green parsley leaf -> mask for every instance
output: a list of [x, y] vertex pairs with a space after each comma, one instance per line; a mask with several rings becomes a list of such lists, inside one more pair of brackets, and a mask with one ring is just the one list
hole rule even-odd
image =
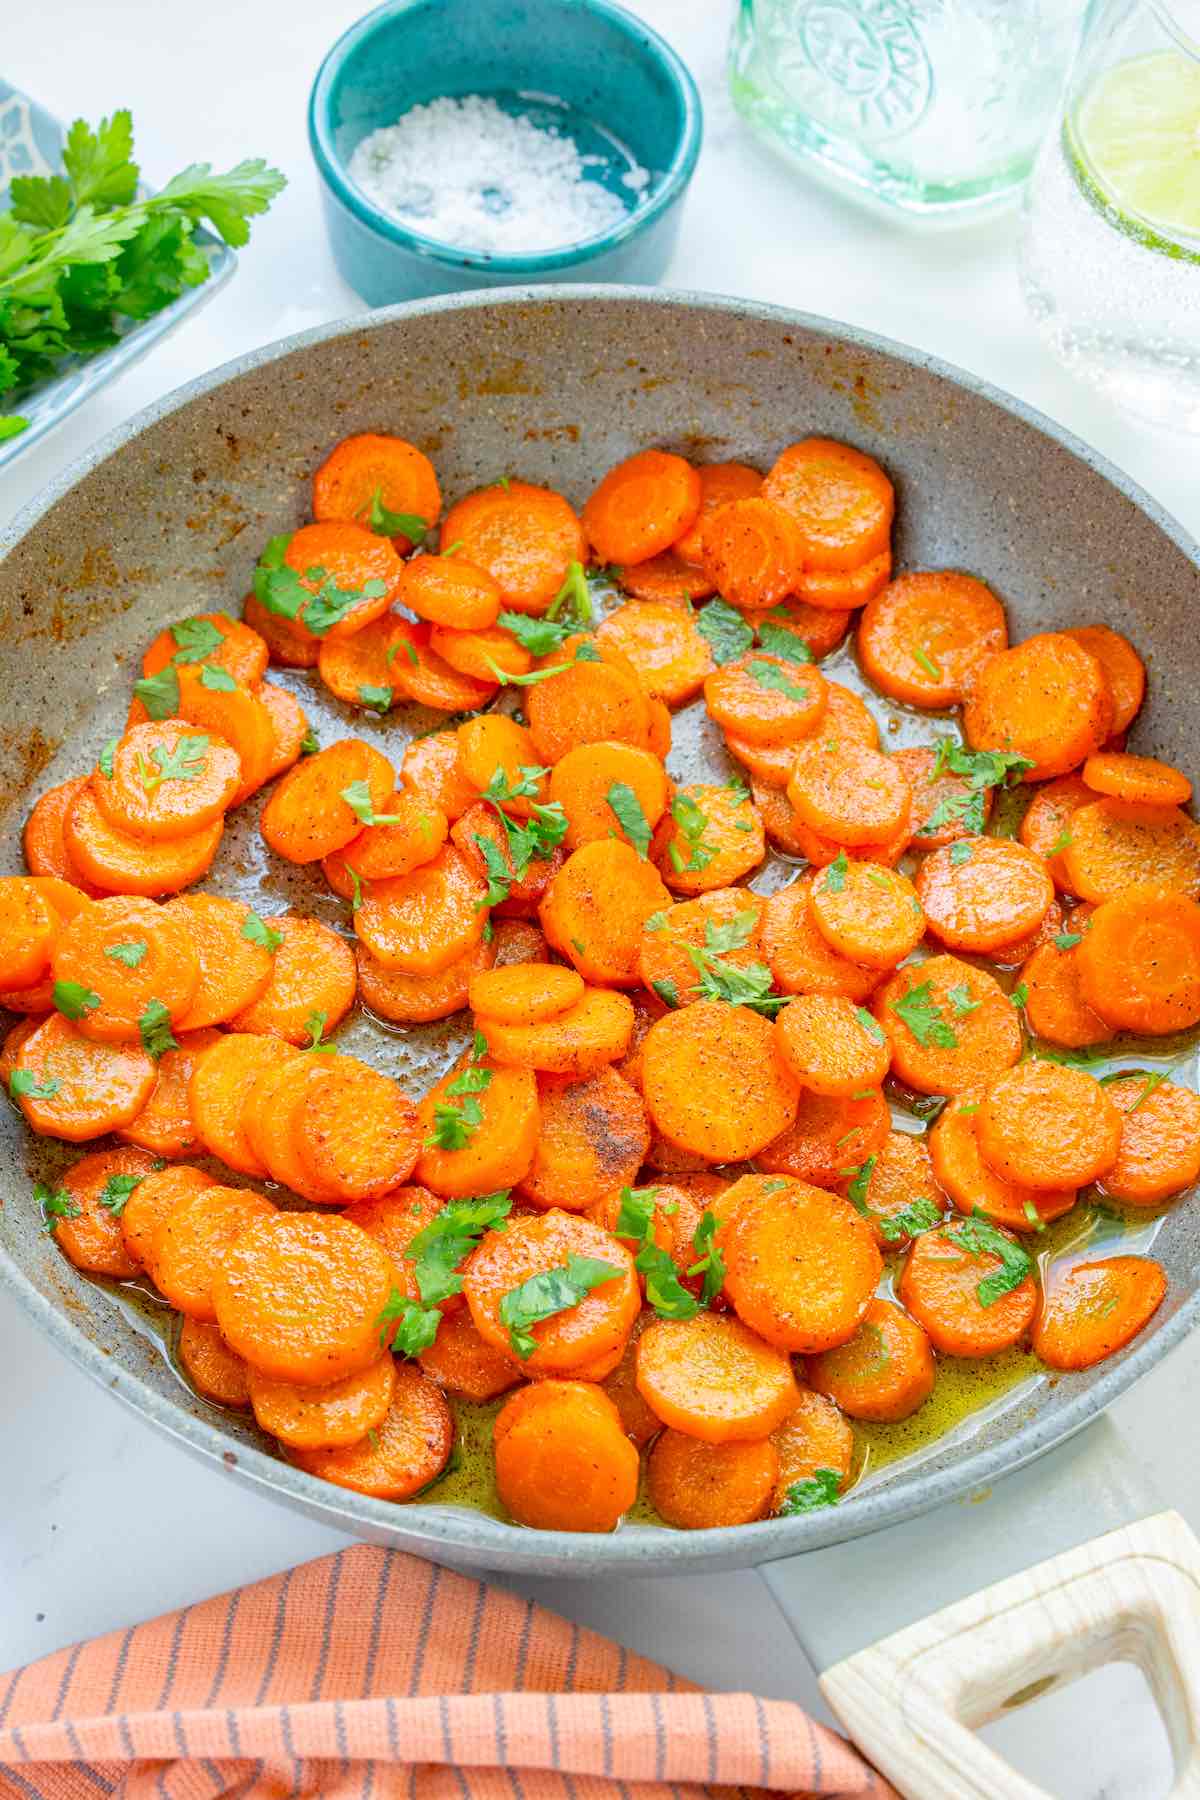
[[218, 692], [237, 692], [238, 682], [227, 670], [213, 663], [206, 663], [201, 667], [199, 679], [201, 686], [208, 690]]
[[793, 681], [786, 672], [775, 663], [758, 658], [751, 658], [746, 665], [746, 671], [756, 685], [765, 690], [776, 691], [798, 704], [802, 704], [809, 699], [809, 689]]
[[1168, 1079], [1167, 1071], [1158, 1071], [1147, 1074], [1141, 1094], [1128, 1110], [1130, 1114], [1139, 1109], [1155, 1089]]
[[890, 1002], [890, 1007], [922, 1046], [933, 1045], [944, 1048], [957, 1048], [958, 1040], [950, 1025], [944, 1019], [933, 995], [932, 982], [926, 980]]
[[914, 659], [925, 672], [934, 680], [940, 683], [943, 679], [943, 674], [940, 668], [933, 660], [923, 646], [914, 646], [912, 652]]
[[556, 596], [548, 608], [545, 616], [553, 622], [565, 613], [566, 617], [575, 621], [577, 625], [591, 625], [593, 618], [591, 600], [583, 565], [573, 558], [568, 564], [567, 574]]
[[601, 658], [590, 642], [584, 642], [577, 647], [573, 658], [549, 667], [532, 670], [524, 674], [514, 674], [501, 669], [494, 659], [485, 653], [483, 660], [487, 663], [493, 677], [499, 685], [524, 687], [536, 685], [543, 681], [562, 675], [581, 662], [599, 662]]
[[929, 779], [934, 780], [948, 772], [962, 777], [972, 789], [980, 790], [1012, 784], [1023, 773], [1034, 766], [1032, 760], [1017, 753], [991, 750], [970, 750], [949, 737], [938, 740], [935, 763]]
[[986, 1309], [1021, 1284], [1031, 1273], [1033, 1266], [1032, 1260], [1024, 1249], [984, 1218], [976, 1214], [943, 1233], [955, 1244], [977, 1258], [989, 1254], [999, 1258], [1000, 1266], [978, 1283], [976, 1291], [980, 1305]]
[[28, 1069], [18, 1068], [13, 1070], [8, 1083], [9, 1093], [13, 1099], [28, 1097], [39, 1099], [47, 1099], [52, 1097], [60, 1090], [60, 1082], [54, 1077], [44, 1083], [39, 1083], [34, 1073]]
[[723, 1255], [715, 1243], [718, 1221], [713, 1213], [706, 1209], [703, 1213], [694, 1233], [692, 1246], [699, 1259], [688, 1268], [689, 1277], [703, 1272], [704, 1278], [701, 1296], [701, 1304], [708, 1307], [724, 1286], [726, 1271]]
[[76, 1021], [102, 1005], [98, 994], [77, 982], [60, 980], [54, 983], [52, 995], [55, 1008], [69, 1020]]
[[511, 885], [516, 878], [500, 847], [494, 840], [479, 833], [472, 833], [473, 840], [483, 859], [488, 886], [483, 899], [479, 904], [480, 909], [493, 907], [508, 899]]
[[637, 1189], [626, 1186], [621, 1189], [618, 1217], [613, 1232], [617, 1237], [634, 1241], [640, 1245], [651, 1240], [657, 1200], [659, 1190], [657, 1186]]
[[321, 1053], [334, 1053], [336, 1048], [332, 1042], [325, 1039], [324, 1034], [327, 1021], [327, 1014], [324, 1010], [311, 1013], [304, 1022], [303, 1028], [308, 1035], [310, 1041], [301, 1047], [304, 1052]]
[[560, 647], [568, 636], [574, 635], [575, 629], [571, 624], [543, 617], [534, 617], [510, 611], [500, 612], [497, 623], [514, 637], [533, 657], [544, 657]]
[[435, 1104], [432, 1134], [425, 1140], [425, 1146], [449, 1150], [464, 1149], [482, 1123], [483, 1113], [476, 1096], [487, 1091], [493, 1079], [493, 1071], [470, 1064], [446, 1087], [444, 1100]]
[[869, 1216], [869, 1209], [867, 1199], [870, 1183], [878, 1158], [877, 1154], [872, 1154], [852, 1171], [853, 1178], [847, 1188], [847, 1197], [863, 1216]]
[[283, 934], [268, 926], [256, 911], [251, 910], [244, 921], [240, 933], [242, 938], [270, 952], [275, 952], [283, 942]]
[[143, 941], [130, 941], [116, 943], [106, 947], [103, 954], [107, 957], [118, 962], [131, 969], [137, 968], [148, 953], [148, 945]]
[[170, 627], [170, 634], [178, 648], [171, 660], [176, 664], [199, 663], [219, 653], [224, 643], [224, 636], [211, 621], [202, 617], [192, 616], [179, 621]]
[[1024, 982], [1020, 982], [1011, 990], [1009, 997], [1011, 1004], [1016, 1008], [1020, 1009], [1027, 1005], [1029, 994], [1028, 985]]
[[115, 1174], [108, 1177], [99, 1198], [99, 1204], [105, 1208], [115, 1217], [120, 1217], [131, 1194], [145, 1177], [137, 1174]]
[[793, 1482], [786, 1491], [783, 1501], [778, 1510], [782, 1516], [793, 1516], [806, 1513], [837, 1504], [841, 1478], [836, 1471], [826, 1468], [818, 1468], [812, 1476]]
[[677, 986], [672, 978], [662, 978], [652, 982], [653, 990], [664, 1003], [671, 1009], [677, 1009], [680, 1004], [680, 998]]
[[430, 528], [420, 515], [404, 512], [393, 512], [382, 503], [382, 486], [377, 486], [374, 490], [368, 505], [362, 508], [356, 518], [372, 532], [390, 537], [403, 536], [409, 539], [414, 546], [422, 544]]
[[147, 795], [152, 795], [166, 781], [189, 781], [197, 779], [203, 774], [210, 740], [207, 735], [183, 736], [170, 751], [160, 744], [150, 751], [150, 762], [139, 756], [136, 765], [137, 774]]
[[747, 908], [721, 925], [710, 919], [705, 924], [705, 951], [714, 956], [726, 955], [746, 945], [753, 934], [758, 923], [758, 915], [755, 909]]
[[81, 1210], [65, 1189], [53, 1189], [43, 1182], [39, 1182], [34, 1185], [33, 1198], [41, 1213], [43, 1232], [52, 1235], [61, 1219], [73, 1219], [79, 1217]]
[[385, 1348], [408, 1357], [415, 1357], [435, 1342], [442, 1315], [438, 1307], [425, 1307], [393, 1288], [385, 1305], [376, 1320], [380, 1343]]
[[532, 1276], [502, 1297], [499, 1309], [500, 1320], [508, 1331], [511, 1348], [520, 1359], [527, 1360], [534, 1352], [538, 1344], [531, 1334], [531, 1326], [576, 1306], [594, 1289], [620, 1276], [620, 1268], [601, 1260], [571, 1253], [564, 1266], [550, 1269]]
[[151, 677], [145, 677], [134, 682], [134, 694], [142, 702], [150, 719], [157, 722], [177, 715], [180, 702], [180, 691], [178, 673], [172, 664], [167, 664], [164, 668]]
[[697, 628], [708, 644], [715, 663], [721, 666], [743, 655], [753, 647], [754, 632], [737, 611], [720, 597], [715, 597], [702, 607], [697, 617]]
[[1073, 836], [1070, 830], [1063, 828], [1054, 842], [1044, 854], [1047, 860], [1061, 853], [1073, 843]]
[[607, 803], [615, 816], [626, 838], [642, 858], [646, 858], [652, 835], [651, 830], [637, 795], [626, 782], [614, 782], [606, 795]]
[[822, 890], [831, 893], [841, 893], [844, 889], [849, 864], [845, 850], [841, 850], [833, 862], [827, 866], [821, 884]]
[[351, 865], [344, 863], [345, 871], [350, 881], [352, 889], [351, 899], [352, 911], [359, 911], [363, 904], [364, 884], [362, 879]]
[[970, 987], [966, 982], [962, 982], [947, 990], [947, 998], [957, 1016], [965, 1016], [978, 1009], [981, 1002], [977, 1001], [972, 998]]
[[962, 839], [953, 843], [949, 849], [949, 861], [954, 866], [960, 866], [970, 861], [973, 853], [973, 847], [971, 839]]
[[1033, 1200], [1026, 1199], [1023, 1203], [1023, 1211], [1027, 1222], [1037, 1233], [1046, 1231], [1046, 1224]]
[[393, 703], [393, 691], [391, 687], [366, 685], [358, 687], [358, 698], [363, 706], [380, 714], [388, 712]]
[[885, 1242], [894, 1243], [907, 1236], [913, 1237], [940, 1224], [943, 1216], [937, 1205], [926, 1197], [918, 1197], [896, 1214], [889, 1217], [875, 1215], [874, 1220]]
[[688, 848], [689, 854], [686, 862], [676, 840], [672, 838], [668, 846], [669, 856], [676, 873], [703, 869], [712, 861], [716, 851], [702, 840], [708, 821], [707, 816], [692, 797], [682, 792], [677, 792], [672, 800], [671, 815]]
[[98, 766], [101, 773], [108, 779], [112, 779], [114, 772], [114, 756], [119, 740], [114, 737], [107, 740], [103, 746], [98, 759]]
[[143, 1048], [152, 1059], [156, 1060], [168, 1051], [179, 1048], [178, 1043], [171, 1032], [171, 1020], [169, 1010], [160, 1000], [152, 998], [138, 1020], [139, 1031]]
[[758, 642], [764, 652], [783, 660], [805, 665], [813, 663], [814, 658], [810, 647], [795, 630], [773, 623], [767, 618], [758, 627]]
[[1061, 952], [1066, 952], [1078, 945], [1082, 940], [1082, 933], [1078, 932], [1066, 931], [1055, 936], [1052, 941], [1055, 947]]
[[309, 727], [301, 741], [300, 749], [301, 755], [306, 756], [317, 754], [321, 747], [319, 741]]
[[400, 823], [400, 814], [375, 814], [368, 783], [365, 778], [359, 778], [340, 791], [340, 796], [355, 814], [364, 826], [378, 826]]
[[501, 1229], [511, 1210], [511, 1199], [508, 1189], [487, 1195], [446, 1202], [435, 1215], [431, 1223], [415, 1234], [404, 1253], [404, 1259], [413, 1265], [418, 1292], [426, 1306], [433, 1306], [462, 1290], [460, 1266], [475, 1248], [484, 1232], [490, 1229]]
[[885, 1034], [873, 1015], [861, 1006], [855, 1006], [855, 1015], [857, 1022], [872, 1040], [882, 1045], [885, 1041]]
[[669, 917], [666, 909], [655, 912], [643, 921], [643, 930], [657, 932], [669, 928]]

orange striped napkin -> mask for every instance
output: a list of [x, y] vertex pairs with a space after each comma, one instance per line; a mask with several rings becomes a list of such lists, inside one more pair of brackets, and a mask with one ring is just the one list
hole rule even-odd
[[361, 1545], [149, 1622], [58, 1652], [0, 1678], [0, 1795], [55, 1800], [211, 1800], [215, 1796], [375, 1800], [698, 1800], [718, 1786], [896, 1800], [895, 1791], [841, 1740], [791, 1703], [700, 1691], [652, 1663], [515, 1595], [407, 1555]]

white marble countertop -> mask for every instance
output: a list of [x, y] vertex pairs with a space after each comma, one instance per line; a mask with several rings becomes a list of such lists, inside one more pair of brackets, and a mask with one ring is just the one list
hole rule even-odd
[[[152, 181], [197, 158], [223, 165], [259, 153], [286, 169], [291, 186], [256, 232], [235, 281], [183, 330], [3, 474], [0, 507], [6, 517], [88, 444], [153, 398], [247, 348], [361, 308], [334, 271], [322, 231], [303, 121], [308, 86], [324, 48], [360, 12], [360, 0], [102, 0], [45, 0], [6, 10], [2, 73], [65, 118], [132, 107], [142, 161]], [[1013, 218], [958, 234], [923, 238], [865, 216], [794, 175], [747, 136], [726, 100], [722, 59], [733, 0], [626, 0], [668, 35], [692, 65], [707, 106], [707, 134], [669, 283], [690, 289], [711, 287], [815, 311], [915, 343], [994, 381], [1061, 420], [1124, 467], [1195, 531], [1200, 532], [1195, 456], [1123, 419], [1061, 371], [1033, 335], [1017, 293]], [[0, 1481], [0, 1668], [337, 1547], [338, 1535], [282, 1510], [183, 1456], [58, 1357], [9, 1301], [0, 1300], [0, 1432], [6, 1470]], [[682, 1581], [522, 1582], [525, 1590], [710, 1684], [796, 1698], [819, 1711], [811, 1673], [758, 1576], [749, 1572]], [[1121, 1672], [1102, 1676], [1006, 1725], [1003, 1746], [1054, 1793], [1075, 1800], [1149, 1800], [1169, 1787], [1169, 1756], [1145, 1686]], [[1123, 1455], [1156, 1465], [1160, 1492], [1200, 1529], [1200, 1468], [1191, 1447], [1187, 1396], [1200, 1376], [1200, 1343], [1194, 1340], [1113, 1409]]]

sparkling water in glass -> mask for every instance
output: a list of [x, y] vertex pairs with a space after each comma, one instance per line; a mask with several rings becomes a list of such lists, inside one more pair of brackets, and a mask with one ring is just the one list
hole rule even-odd
[[1200, 432], [1200, 4], [1171, 0], [1092, 0], [1059, 122], [1043, 144], [1027, 194], [1021, 253], [1021, 281], [1027, 303], [1040, 329], [1068, 367], [1104, 391], [1115, 403], [1163, 427]]
[[742, 115], [772, 146], [866, 199], [918, 219], [952, 221], [985, 213], [1012, 200], [1026, 177], [1042, 132], [1052, 115], [1078, 26], [1082, 0], [741, 0], [730, 55], [731, 96]]

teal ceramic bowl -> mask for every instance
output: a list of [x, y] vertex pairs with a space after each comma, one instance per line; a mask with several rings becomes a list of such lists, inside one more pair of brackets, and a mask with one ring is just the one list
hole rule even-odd
[[[309, 140], [322, 182], [323, 209], [334, 257], [344, 278], [371, 305], [465, 289], [542, 281], [655, 282], [663, 275], [677, 234], [682, 202], [699, 154], [703, 121], [699, 94], [685, 65], [658, 33], [609, 0], [390, 0], [347, 31], [324, 58], [309, 99]], [[538, 124], [551, 119], [587, 149], [609, 145], [613, 176], [622, 157], [631, 159], [651, 176], [637, 203], [615, 227], [595, 236], [529, 255], [493, 254], [448, 246], [383, 212], [349, 175], [350, 160], [360, 140], [421, 102], [471, 94], [490, 95], [509, 110], [530, 111]]]

